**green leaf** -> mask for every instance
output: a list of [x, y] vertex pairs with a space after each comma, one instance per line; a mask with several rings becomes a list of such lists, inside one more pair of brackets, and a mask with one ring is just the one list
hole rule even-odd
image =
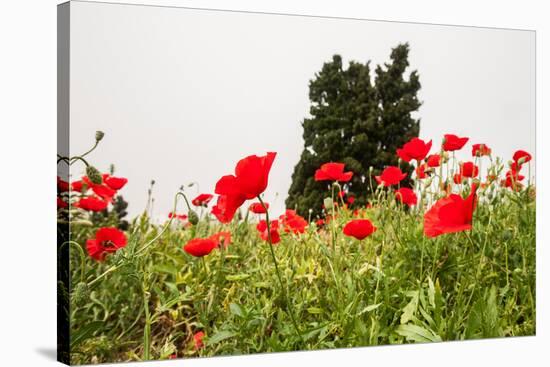
[[400, 322], [401, 324], [405, 324], [410, 321], [413, 317], [416, 311], [418, 306], [419, 296], [419, 292], [413, 292], [411, 301], [403, 308], [403, 312], [401, 316]]
[[430, 305], [435, 308], [435, 287], [433, 282], [429, 276], [428, 279], [428, 296]]
[[307, 309], [308, 313], [313, 314], [321, 314], [323, 313], [323, 309], [316, 307], [311, 307]]
[[250, 277], [252, 275], [244, 273], [243, 274], [229, 275], [226, 276], [226, 280], [231, 281], [238, 281], [246, 279]]
[[242, 318], [246, 315], [245, 314], [241, 306], [237, 304], [233, 303], [230, 303], [229, 307], [232, 314]]
[[230, 331], [223, 331], [223, 330], [218, 332], [208, 339], [206, 343], [208, 345], [214, 345], [222, 341], [233, 337], [237, 335], [237, 333]]
[[378, 308], [382, 303], [377, 303], [379, 304], [375, 304], [367, 306], [356, 315], [357, 316], [359, 316], [363, 314], [374, 310]]
[[404, 324], [398, 326], [395, 331], [400, 335], [405, 337], [408, 341], [421, 342], [436, 342], [441, 341], [441, 337], [432, 331], [416, 325], [410, 324]]
[[84, 341], [92, 337], [93, 333], [99, 329], [100, 327], [104, 325], [104, 321], [95, 321], [86, 325], [75, 332], [71, 336], [71, 348], [74, 348]]

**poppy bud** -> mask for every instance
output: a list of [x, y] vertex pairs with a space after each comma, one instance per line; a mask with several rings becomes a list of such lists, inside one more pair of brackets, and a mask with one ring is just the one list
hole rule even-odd
[[82, 282], [81, 282], [76, 285], [74, 289], [71, 297], [74, 301], [77, 305], [78, 304], [86, 300], [89, 296], [89, 289], [86, 283]]
[[196, 225], [197, 224], [199, 220], [198, 216], [195, 211], [191, 210], [188, 213], [188, 220], [190, 224]]
[[94, 167], [90, 165], [86, 167], [86, 173], [90, 181], [95, 184], [102, 184], [102, 176], [100, 172]]
[[425, 187], [429, 187], [432, 184], [433, 178], [434, 177], [430, 177], [424, 181], [425, 185]]
[[323, 200], [324, 205], [325, 209], [332, 209], [333, 207], [333, 202], [331, 197], [328, 197]]
[[523, 165], [525, 163], [526, 159], [526, 157], [523, 157], [519, 158], [517, 162], [519, 166]]
[[104, 132], [100, 131], [96, 131], [95, 136], [96, 141], [98, 142], [102, 140], [104, 136]]

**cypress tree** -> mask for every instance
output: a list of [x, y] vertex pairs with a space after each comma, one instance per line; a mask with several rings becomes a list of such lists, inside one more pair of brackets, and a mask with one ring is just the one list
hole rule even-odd
[[[303, 129], [304, 149], [292, 175], [292, 182], [286, 202], [287, 208], [294, 208], [302, 215], [307, 217], [311, 208], [315, 216], [321, 215], [323, 199], [327, 196], [327, 182], [315, 182], [313, 173], [325, 162], [344, 162], [347, 170], [354, 171], [353, 179], [346, 185], [346, 189], [357, 198], [353, 206], [365, 205], [371, 192], [369, 167], [373, 167], [372, 175], [378, 175], [385, 166], [398, 164], [396, 149], [419, 133], [419, 121], [410, 115], [422, 105], [416, 96], [420, 86], [418, 73], [414, 70], [407, 76], [409, 45], [403, 43], [392, 49], [389, 62], [375, 68], [374, 84], [371, 80], [370, 61], [365, 64], [351, 61], [347, 68], [343, 68], [341, 55], [334, 55], [331, 61], [324, 64], [322, 68], [309, 83], [310, 113], [311, 117], [305, 118], [302, 124]], [[405, 163], [401, 163], [402, 169], [411, 172], [411, 167]], [[371, 185], [376, 188], [374, 180]]]

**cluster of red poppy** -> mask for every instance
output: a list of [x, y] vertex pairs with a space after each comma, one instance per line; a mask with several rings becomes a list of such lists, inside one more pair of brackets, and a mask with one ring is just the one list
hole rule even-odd
[[105, 210], [112, 201], [117, 192], [125, 186], [128, 180], [122, 177], [116, 177], [105, 173], [102, 176], [101, 183], [93, 183], [87, 176], [83, 176], [80, 180], [69, 183], [63, 180], [58, 175], [57, 180], [58, 193], [57, 202], [57, 208], [67, 208], [70, 204], [64, 200], [64, 196], [58, 194], [71, 191], [80, 193], [81, 195], [78, 200], [72, 206], [85, 210], [97, 212]]
[[[261, 202], [254, 202], [247, 209], [256, 214], [267, 214], [269, 204], [262, 201], [260, 197], [267, 187], [269, 173], [276, 155], [271, 152], [263, 156], [251, 155], [239, 161], [236, 166], [234, 174], [221, 177], [216, 184], [215, 192], [218, 196], [216, 203], [211, 212], [222, 223], [229, 223], [245, 201], [258, 198]], [[471, 229], [473, 213], [475, 209], [479, 182], [475, 179], [471, 183], [469, 194], [466, 198], [446, 190], [446, 195], [434, 203], [424, 215], [424, 232], [427, 237], [435, 237], [445, 233], [452, 233]], [[397, 150], [397, 155], [406, 162], [416, 161], [416, 178], [422, 180], [432, 173], [434, 169], [449, 161], [446, 153], [462, 149], [469, 139], [447, 133], [444, 137], [439, 154], [429, 154], [433, 141], [425, 142], [419, 138], [413, 138]], [[71, 189], [82, 194], [75, 206], [86, 210], [97, 211], [105, 209], [112, 198], [128, 181], [124, 178], [115, 177], [105, 174], [100, 184], [93, 183], [86, 176], [79, 180], [70, 184], [58, 178], [58, 191], [63, 192]], [[293, 210], [288, 209], [278, 219], [272, 220], [268, 226], [266, 220], [260, 220], [256, 227], [262, 239], [273, 244], [279, 243], [281, 239], [281, 230], [287, 233], [300, 234], [305, 232], [308, 222]], [[115, 228], [102, 228], [97, 231], [95, 238], [88, 241], [86, 246], [91, 257], [100, 261], [107, 255], [126, 245], [125, 234]], [[227, 247], [231, 240], [231, 232], [219, 232], [207, 238], [193, 238], [183, 246], [183, 250], [193, 256], [200, 257], [205, 256], [221, 246]], [[353, 171], [345, 171], [345, 163], [330, 162], [322, 165], [315, 173], [314, 179], [318, 181], [349, 182], [353, 176]], [[531, 154], [520, 150], [515, 153], [505, 179], [501, 184], [518, 190], [524, 177], [520, 174], [523, 164], [531, 160]], [[343, 234], [362, 240], [375, 232], [376, 228], [368, 218], [351, 219], [343, 228]], [[400, 167], [388, 166], [375, 179], [380, 186], [391, 188], [401, 183], [407, 177], [407, 173], [401, 171]], [[463, 184], [479, 176], [479, 167], [473, 162], [460, 162], [459, 172], [454, 175], [453, 180], [456, 184]], [[393, 192], [396, 200], [409, 207], [416, 206], [418, 202], [417, 192], [410, 187], [398, 187]], [[472, 149], [472, 156], [478, 158], [491, 155], [491, 149], [485, 144], [473, 144]], [[192, 200], [193, 205], [206, 208], [214, 196], [202, 193]], [[355, 197], [340, 188], [339, 195], [346, 208], [354, 203]], [[320, 228], [330, 221], [334, 213], [317, 220], [316, 224]], [[187, 215], [172, 213], [168, 215], [183, 221], [187, 220]], [[491, 173], [488, 178], [488, 183], [496, 180]], [[355, 208], [353, 217], [359, 217], [359, 210]]]
[[[448, 185], [444, 185], [446, 189], [446, 196], [436, 202], [424, 215], [424, 234], [429, 237], [435, 237], [445, 233], [452, 233], [471, 229], [473, 213], [477, 197], [478, 181], [472, 181], [469, 197], [463, 199], [461, 195], [450, 193]], [[427, 178], [435, 169], [448, 161], [448, 152], [458, 151], [465, 146], [470, 138], [449, 134], [445, 134], [439, 153], [429, 155], [432, 145], [432, 141], [427, 142], [417, 137], [413, 138], [395, 152], [401, 160], [408, 162], [415, 161], [416, 178], [420, 180]], [[505, 179], [500, 184], [517, 190], [522, 188], [520, 181], [525, 178], [519, 173], [523, 164], [531, 160], [529, 153], [520, 150], [515, 153]], [[315, 180], [320, 181], [327, 180], [345, 182], [349, 181], [353, 175], [352, 171], [344, 173], [344, 163], [330, 162], [322, 165], [315, 173]], [[388, 166], [375, 179], [378, 184], [388, 188], [399, 184], [407, 177], [407, 173], [402, 172], [399, 166]], [[375, 228], [367, 219], [349, 221], [344, 228], [344, 234], [355, 237], [360, 240], [373, 233]], [[453, 182], [457, 184], [467, 184], [469, 179], [477, 178], [480, 173], [479, 167], [472, 161], [459, 163], [459, 171], [453, 175]], [[396, 199], [406, 206], [416, 206], [418, 201], [417, 193], [410, 187], [401, 187], [394, 191]], [[472, 144], [472, 156], [478, 158], [491, 155], [491, 149], [485, 144]], [[324, 225], [330, 219], [328, 215], [325, 219], [319, 219], [317, 223], [319, 227]], [[497, 178], [494, 174], [488, 174], [488, 184]]]

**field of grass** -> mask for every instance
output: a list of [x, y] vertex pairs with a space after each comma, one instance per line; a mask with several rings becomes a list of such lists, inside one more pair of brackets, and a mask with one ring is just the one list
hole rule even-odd
[[[98, 261], [87, 254], [87, 240], [94, 237], [98, 228], [117, 226], [119, 221], [115, 213], [90, 221], [89, 214], [79, 208], [60, 209], [72, 215], [70, 250], [71, 290], [70, 301], [71, 361], [78, 364], [319, 349], [531, 335], [535, 334], [535, 187], [529, 183], [517, 191], [501, 185], [498, 179], [479, 185], [471, 229], [429, 237], [424, 233], [424, 215], [436, 200], [446, 195], [440, 191], [437, 169], [429, 182], [417, 182], [417, 189], [422, 198], [419, 205], [410, 208], [397, 200], [391, 187], [378, 186], [368, 208], [347, 207], [343, 198], [337, 199], [341, 185], [327, 185], [326, 209], [332, 219], [324, 223], [308, 222], [303, 233], [280, 230], [280, 242], [272, 245], [261, 237], [256, 224], [266, 216], [246, 212], [247, 204], [242, 207], [242, 214], [223, 224], [206, 211], [198, 218], [184, 220], [174, 217], [160, 225], [152, 224], [147, 212], [133, 220], [125, 231], [127, 244]], [[230, 233], [230, 244], [218, 246], [202, 257], [192, 256], [182, 248], [191, 239], [208, 237], [221, 231]], [[362, 240], [343, 234], [347, 222], [366, 217], [377, 229]], [[453, 191], [466, 198], [472, 191], [472, 182], [471, 178], [466, 183], [452, 184]], [[174, 212], [188, 212], [183, 190], [175, 195]], [[504, 168], [496, 161], [495, 170], [499, 172]]]

